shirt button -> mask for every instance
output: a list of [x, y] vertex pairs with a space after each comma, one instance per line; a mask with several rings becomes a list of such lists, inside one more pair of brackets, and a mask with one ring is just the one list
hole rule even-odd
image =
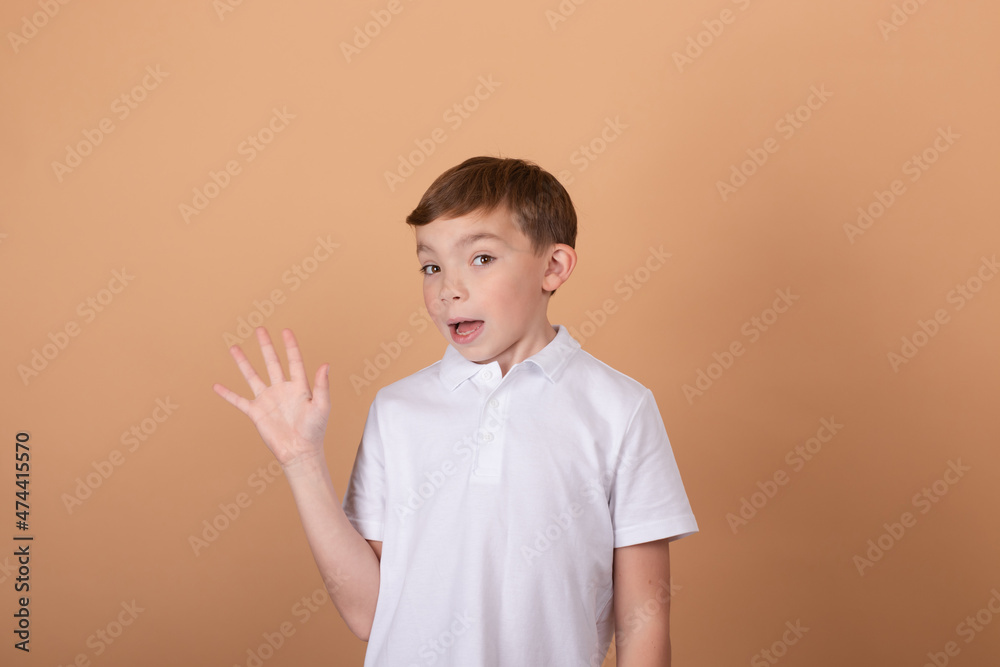
[[483, 440], [487, 442], [489, 442], [493, 440], [493, 435], [490, 433], [485, 433], [483, 436]]
[[499, 401], [498, 400], [494, 398], [489, 401], [489, 405], [494, 408], [495, 408], [499, 405]]
[[482, 372], [482, 375], [483, 379], [488, 380], [492, 378], [492, 372], [488, 370]]

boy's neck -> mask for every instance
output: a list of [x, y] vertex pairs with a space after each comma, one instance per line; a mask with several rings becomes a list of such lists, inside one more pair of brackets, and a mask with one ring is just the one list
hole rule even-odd
[[511, 358], [505, 359], [502, 354], [497, 360], [500, 366], [501, 377], [505, 377], [510, 369], [515, 365], [524, 361], [537, 353], [546, 347], [556, 337], [557, 333], [556, 328], [546, 320], [544, 326], [540, 331], [540, 337], [519, 354], [523, 358]]

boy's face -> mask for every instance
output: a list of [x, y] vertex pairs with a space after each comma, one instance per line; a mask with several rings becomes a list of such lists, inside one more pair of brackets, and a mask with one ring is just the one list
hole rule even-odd
[[[423, 276], [423, 294], [428, 313], [443, 335], [466, 359], [484, 364], [499, 360], [502, 374], [540, 350], [555, 337], [555, 331], [548, 322], [546, 313], [549, 293], [566, 279], [551, 270], [559, 264], [551, 261], [552, 253], [535, 256], [529, 238], [519, 230], [506, 209], [498, 208], [486, 215], [479, 211], [455, 218], [439, 218], [426, 225], [415, 227], [418, 258]], [[556, 243], [555, 248], [571, 248]]]

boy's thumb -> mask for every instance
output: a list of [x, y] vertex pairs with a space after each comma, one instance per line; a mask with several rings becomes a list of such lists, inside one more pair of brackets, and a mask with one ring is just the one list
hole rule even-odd
[[318, 369], [315, 378], [315, 387], [314, 398], [318, 398], [322, 403], [326, 403], [329, 399], [329, 383], [328, 378], [329, 368], [329, 364], [325, 364]]

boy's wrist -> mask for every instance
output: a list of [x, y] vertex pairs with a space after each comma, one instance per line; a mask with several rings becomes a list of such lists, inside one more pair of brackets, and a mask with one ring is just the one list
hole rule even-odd
[[310, 456], [295, 459], [282, 465], [283, 472], [286, 478], [290, 480], [293, 479], [314, 476], [318, 474], [329, 474], [327, 463], [325, 457], [321, 452]]

